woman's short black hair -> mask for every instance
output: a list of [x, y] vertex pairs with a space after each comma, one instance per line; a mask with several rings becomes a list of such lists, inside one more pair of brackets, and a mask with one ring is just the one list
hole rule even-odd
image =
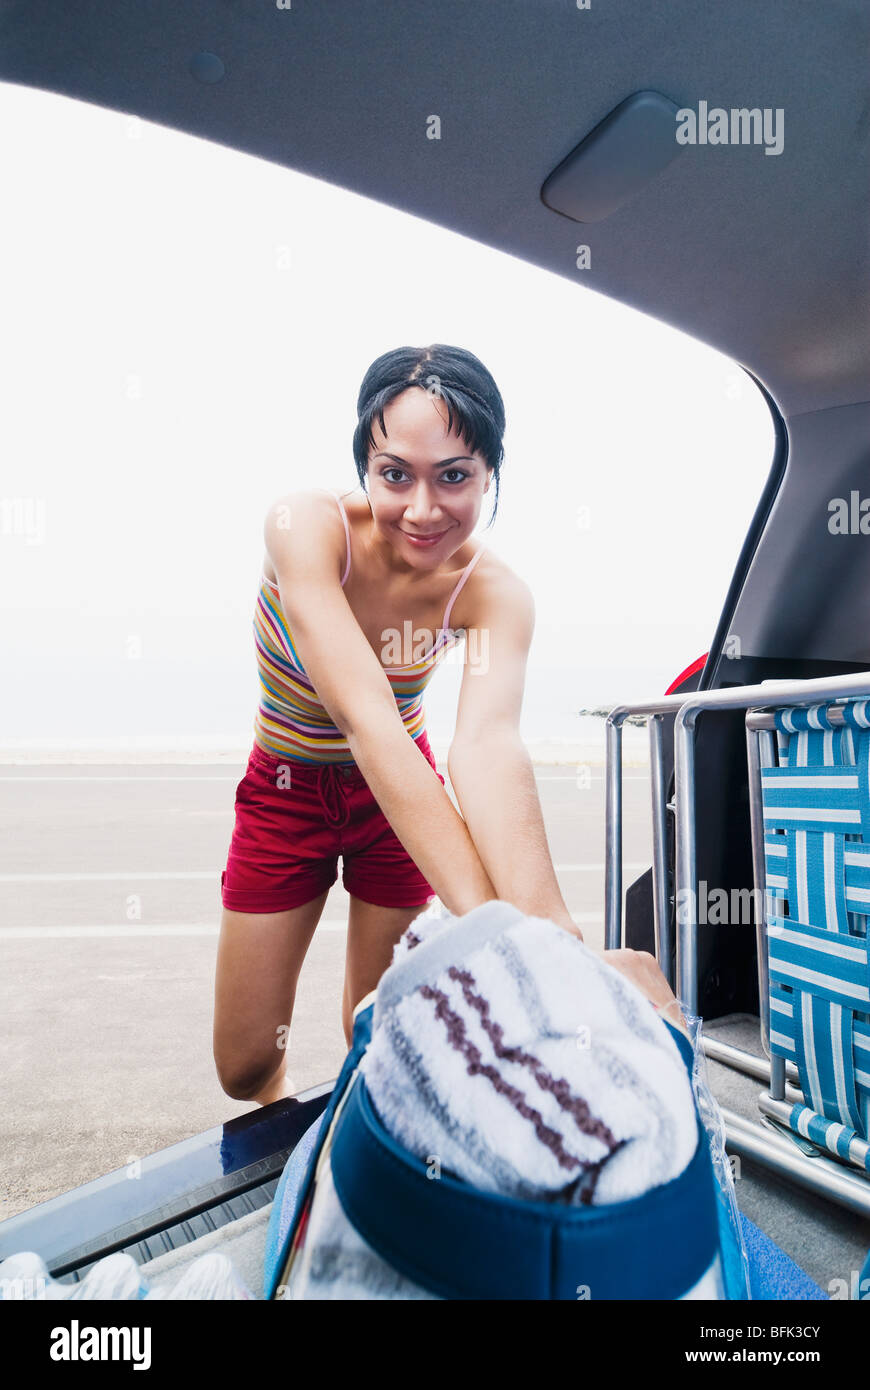
[[399, 347], [378, 357], [367, 370], [360, 388], [357, 405], [358, 420], [353, 439], [353, 453], [360, 483], [365, 491], [369, 450], [373, 447], [372, 428], [375, 418], [385, 434], [383, 411], [394, 398], [410, 387], [416, 386], [444, 399], [448, 413], [448, 431], [454, 428], [466, 441], [470, 452], [480, 452], [495, 476], [495, 495], [493, 511], [487, 526], [492, 524], [497, 510], [500, 472], [504, 454], [503, 443], [505, 416], [503, 400], [494, 379], [480, 360], [471, 351], [437, 342], [426, 347]]

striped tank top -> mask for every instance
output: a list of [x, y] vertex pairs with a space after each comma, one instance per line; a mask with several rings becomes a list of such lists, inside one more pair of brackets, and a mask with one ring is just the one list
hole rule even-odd
[[[254, 741], [268, 756], [314, 764], [354, 764], [348, 743], [323, 706], [299, 659], [281, 602], [278, 585], [262, 574], [253, 622], [261, 697], [254, 723]], [[421, 658], [407, 665], [382, 665], [394, 694], [401, 719], [410, 736], [416, 738], [425, 728], [423, 691], [443, 655], [457, 643], [459, 637], [448, 628], [452, 605], [485, 548], [481, 546], [463, 571], [447, 603], [436, 642]], [[347, 516], [340, 496], [334, 492], [345, 526], [347, 557], [341, 587], [345, 584], [351, 568], [351, 540]]]

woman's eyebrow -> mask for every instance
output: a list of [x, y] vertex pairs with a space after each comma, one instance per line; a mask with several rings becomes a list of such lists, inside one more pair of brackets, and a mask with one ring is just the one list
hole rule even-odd
[[[468, 455], [464, 455], [442, 460], [433, 466], [436, 468], [462, 460], [474, 461], [472, 456]], [[399, 456], [394, 455], [390, 453], [382, 452], [373, 456], [376, 458], [383, 457], [387, 457], [399, 463], [409, 466], [406, 461]]]

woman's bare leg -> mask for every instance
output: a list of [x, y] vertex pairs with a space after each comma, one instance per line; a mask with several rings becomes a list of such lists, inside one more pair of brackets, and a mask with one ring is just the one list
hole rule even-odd
[[366, 994], [375, 989], [382, 974], [391, 962], [393, 947], [407, 927], [425, 909], [426, 903], [413, 907], [394, 908], [377, 906], [350, 895], [345, 977], [342, 1010], [342, 1021], [346, 1039], [349, 1047], [352, 1039], [352, 1013], [355, 1006]]
[[285, 1076], [287, 1039], [300, 970], [328, 894], [328, 890], [299, 908], [277, 913], [240, 913], [223, 908], [216, 963], [213, 1044], [214, 1059], [221, 1086], [230, 1097], [267, 1104], [291, 1093]]

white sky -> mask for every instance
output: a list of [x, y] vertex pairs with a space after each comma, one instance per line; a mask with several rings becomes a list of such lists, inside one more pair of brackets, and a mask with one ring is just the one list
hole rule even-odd
[[[738, 366], [703, 344], [588, 290], [579, 270], [573, 282], [341, 189], [177, 132], [38, 91], [0, 84], [0, 121], [10, 135], [0, 149], [5, 214], [0, 233], [3, 321], [0, 373], [0, 617], [4, 671], [0, 689], [1, 744], [51, 746], [250, 747], [257, 690], [251, 621], [263, 551], [262, 523], [269, 501], [290, 487], [355, 485], [351, 444], [358, 387], [370, 361], [394, 346], [448, 341], [476, 352], [500, 384], [508, 419], [498, 518], [482, 537], [532, 585], [538, 613], [522, 725], [526, 739], [572, 738], [578, 707], [655, 695], [709, 646], [737, 557], [772, 460], [773, 430], [764, 400]], [[448, 663], [428, 688], [426, 704], [433, 744], [449, 734], [460, 671]]]

